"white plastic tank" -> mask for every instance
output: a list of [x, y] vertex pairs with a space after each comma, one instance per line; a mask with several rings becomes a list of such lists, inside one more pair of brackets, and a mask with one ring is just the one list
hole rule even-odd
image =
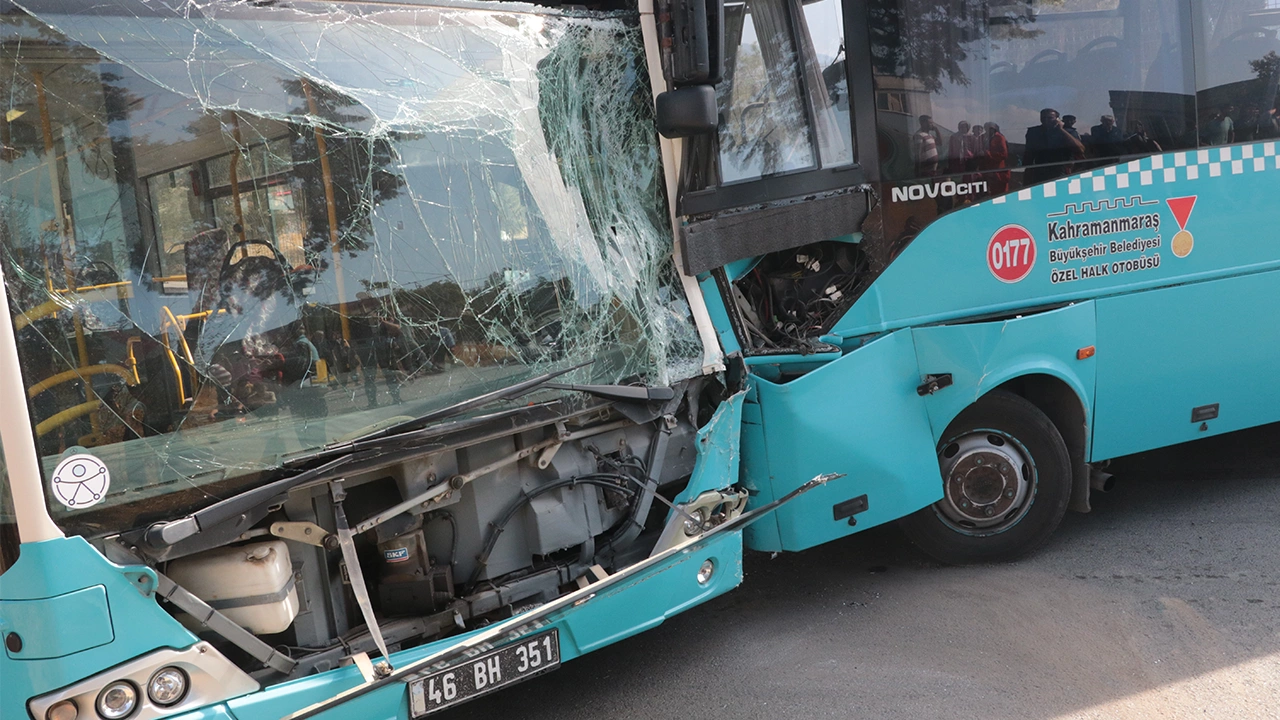
[[[273, 634], [286, 630], [298, 613], [299, 605], [288, 548], [282, 539], [216, 549], [170, 562], [165, 572], [173, 581], [254, 634]], [[194, 619], [182, 616], [183, 622], [192, 623]]]

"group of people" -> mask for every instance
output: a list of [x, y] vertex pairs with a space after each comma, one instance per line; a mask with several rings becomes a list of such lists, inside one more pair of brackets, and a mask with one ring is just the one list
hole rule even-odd
[[1061, 116], [1054, 108], [1044, 108], [1040, 114], [1040, 124], [1027, 129], [1022, 165], [1028, 168], [1025, 177], [1026, 185], [1035, 184], [1085, 169], [1077, 164], [1088, 159], [1106, 159], [1132, 154], [1151, 154], [1163, 151], [1159, 143], [1151, 138], [1141, 120], [1131, 123], [1131, 132], [1125, 134], [1111, 114], [1102, 115], [1097, 125], [1092, 126], [1087, 134], [1082, 135], [1076, 126], [1077, 118], [1072, 115]]
[[[1110, 159], [1128, 155], [1145, 155], [1162, 152], [1163, 148], [1149, 133], [1142, 121], [1132, 121], [1127, 132], [1118, 125], [1114, 116], [1106, 113], [1084, 134], [1077, 127], [1077, 116], [1060, 114], [1056, 109], [1046, 108], [1040, 111], [1040, 124], [1026, 129], [1024, 150], [1019, 164], [1025, 168], [1024, 185], [1037, 184], [1105, 163]], [[1011, 161], [1008, 141], [996, 123], [975, 124], [965, 121], [958, 122], [957, 131], [945, 139], [931, 116], [922, 114], [918, 119], [919, 127], [912, 139], [912, 152], [917, 178], [983, 173], [988, 195], [998, 195], [1009, 191]], [[1238, 113], [1233, 105], [1212, 108], [1199, 125], [1200, 143], [1204, 145], [1221, 145], [1280, 137], [1280, 106], [1263, 113], [1253, 105]]]
[[957, 129], [944, 144], [938, 127], [930, 115], [920, 115], [919, 128], [913, 139], [913, 155], [916, 165], [916, 176], [921, 178], [941, 175], [997, 171], [986, 177], [989, 192], [996, 194], [1007, 192], [1010, 177], [1008, 169], [1009, 149], [1007, 140], [996, 123], [974, 124], [964, 121], [959, 122]]
[[1230, 104], [1210, 109], [1207, 117], [1200, 122], [1200, 139], [1203, 145], [1222, 145], [1240, 142], [1247, 142], [1280, 138], [1280, 101], [1264, 114], [1257, 105], [1248, 105], [1242, 112], [1238, 112], [1236, 107]]

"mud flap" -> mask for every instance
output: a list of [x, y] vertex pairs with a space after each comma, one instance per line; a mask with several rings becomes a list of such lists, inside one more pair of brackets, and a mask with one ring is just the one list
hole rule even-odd
[[[880, 338], [795, 380], [779, 384], [751, 375], [755, 408], [751, 408], [748, 435], [755, 429], [758, 447], [743, 448], [743, 482], [753, 489], [752, 506], [771, 501], [824, 471], [848, 474], [787, 504], [748, 533], [748, 546], [761, 551], [802, 550], [907, 515], [940, 499], [942, 489], [932, 434], [924, 400], [916, 391], [921, 384], [912, 333], [906, 329]], [[776, 534], [761, 526], [776, 523]]]

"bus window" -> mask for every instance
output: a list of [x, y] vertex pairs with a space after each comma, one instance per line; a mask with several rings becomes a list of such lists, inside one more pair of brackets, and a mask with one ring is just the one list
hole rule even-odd
[[722, 121], [719, 133], [720, 178], [726, 185], [799, 170], [846, 165], [854, 161], [849, 95], [845, 64], [843, 16], [839, 0], [823, 0], [805, 5], [795, 0], [757, 0], [726, 5], [726, 46], [728, 50], [725, 79], [717, 88]]
[[1198, 5], [1201, 11], [1204, 37], [1196, 46], [1204, 49], [1198, 58], [1199, 69], [1198, 106], [1200, 118], [1200, 140], [1203, 145], [1219, 145], [1280, 137], [1280, 107], [1277, 103], [1277, 84], [1280, 80], [1280, 7], [1274, 0], [1210, 0]]
[[785, 0], [759, 0], [750, 4], [738, 3], [726, 5], [727, 57], [725, 80], [719, 86], [718, 101], [722, 111], [722, 123], [719, 134], [721, 179], [726, 184], [812, 167], [815, 161], [800, 81], [799, 56], [788, 29], [787, 4]]
[[[882, 171], [886, 180], [899, 181], [924, 177], [992, 173], [987, 182], [990, 195], [1117, 161], [1121, 157], [1196, 146], [1192, 74], [1187, 49], [1191, 48], [1186, 4], [1171, 0], [1034, 0], [1024, 3], [981, 3], [970, 0], [890, 0], [872, 5], [871, 48]], [[945, 201], [939, 211], [953, 206]]]
[[[854, 11], [839, 0], [742, 0], [725, 4], [725, 75], [716, 88], [719, 111], [719, 132], [686, 140], [678, 211], [689, 219], [679, 240], [685, 272], [695, 274], [740, 259], [859, 232], [869, 208], [866, 169], [858, 165], [853, 96], [866, 96], [866, 77], [853, 75], [846, 39], [846, 15]], [[869, 134], [871, 119], [869, 111], [858, 118], [860, 134]], [[751, 232], [741, 231], [748, 215]]]

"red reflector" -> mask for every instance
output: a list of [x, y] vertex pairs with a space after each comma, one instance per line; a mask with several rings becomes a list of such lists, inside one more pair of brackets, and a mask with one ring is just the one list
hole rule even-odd
[[1092, 345], [1079, 349], [1077, 352], [1077, 360], [1083, 360], [1094, 356], [1096, 351], [1096, 347]]

